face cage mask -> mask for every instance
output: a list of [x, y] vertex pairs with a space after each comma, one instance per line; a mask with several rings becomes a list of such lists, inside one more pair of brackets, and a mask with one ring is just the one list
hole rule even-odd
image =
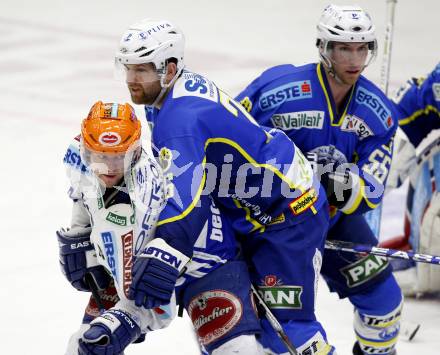
[[[374, 60], [377, 55], [377, 41], [375, 40], [371, 42], [366, 42], [368, 46], [367, 53], [364, 54], [357, 51], [344, 50], [340, 47], [335, 48], [335, 43], [339, 43], [332, 41], [324, 41], [320, 40], [320, 43], [324, 43], [322, 50], [320, 47], [320, 55], [324, 61], [327, 66], [331, 69], [333, 64], [342, 65], [348, 65], [352, 63], [355, 65], [361, 62], [362, 69], [365, 69]], [[338, 57], [339, 60], [335, 60], [334, 57]], [[352, 42], [355, 43], [361, 43], [359, 42]]]
[[89, 149], [81, 139], [80, 153], [81, 159], [91, 172], [97, 175], [109, 175], [126, 174], [133, 166], [137, 161], [140, 155], [140, 140], [131, 145], [126, 152], [116, 153], [111, 153], [99, 152]]

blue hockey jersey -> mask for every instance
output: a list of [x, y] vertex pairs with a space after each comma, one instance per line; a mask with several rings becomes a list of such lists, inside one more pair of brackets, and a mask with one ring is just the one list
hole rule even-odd
[[426, 78], [422, 78], [409, 80], [406, 85], [399, 90], [395, 101], [397, 105], [399, 116], [399, 125], [404, 131], [413, 145], [417, 147], [419, 144], [432, 130], [440, 128], [440, 62]]
[[325, 202], [324, 192], [312, 172], [311, 166], [289, 138], [281, 130], [261, 128], [246, 110], [209, 80], [194, 73], [185, 70], [165, 99], [160, 110], [145, 108], [151, 129], [154, 147], [170, 184], [167, 204], [161, 214], [156, 233], [158, 237], [175, 235], [188, 245], [193, 245], [193, 236], [197, 235], [209, 207], [206, 201], [211, 196], [239, 234], [245, 234], [299, 223], [317, 212]]
[[[356, 213], [363, 213], [374, 208], [380, 203], [391, 162], [393, 138], [397, 127], [395, 108], [383, 93], [362, 75], [346, 98], [340, 113], [336, 108], [322, 64], [310, 64], [302, 66], [282, 65], [268, 69], [256, 79], [236, 98], [261, 125], [277, 128], [284, 131], [302, 151], [308, 154], [331, 157], [331, 161], [341, 164], [346, 163], [356, 163], [359, 180], [349, 200], [341, 211], [347, 214]], [[331, 214], [335, 216], [341, 213], [333, 209]]]

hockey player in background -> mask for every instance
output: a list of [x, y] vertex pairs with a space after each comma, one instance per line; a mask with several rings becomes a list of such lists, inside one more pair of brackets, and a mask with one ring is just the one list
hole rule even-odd
[[[419, 253], [439, 255], [440, 251], [440, 83], [440, 63], [426, 78], [411, 79], [399, 90], [395, 99], [399, 114], [399, 128], [395, 143], [394, 156], [389, 178], [387, 184], [387, 188], [398, 188], [409, 176], [409, 184], [405, 217], [404, 236], [390, 239], [380, 244], [385, 247], [409, 250], [414, 250]], [[440, 270], [438, 266], [408, 261], [402, 261], [392, 260], [394, 273], [405, 295], [413, 296], [440, 294]]]
[[[207, 205], [212, 198], [225, 217], [231, 222], [235, 232], [242, 236], [243, 250], [250, 265], [251, 280], [284, 327], [290, 339], [303, 354], [313, 351], [323, 354], [333, 354], [333, 347], [327, 343], [324, 330], [313, 314], [325, 235], [328, 225], [328, 207], [324, 191], [314, 176], [310, 164], [283, 132], [261, 128], [241, 106], [207, 78], [184, 69], [184, 37], [181, 31], [168, 21], [145, 20], [131, 26], [123, 36], [115, 60], [117, 70], [127, 85], [134, 103], [147, 105], [148, 119], [152, 128], [152, 139], [158, 151], [159, 158], [168, 178], [173, 181], [173, 192], [159, 218], [154, 241], [157, 248], [175, 257], [183, 267], [188, 260], [208, 209]], [[168, 298], [155, 295], [147, 288], [153, 277], [157, 274], [157, 283], [172, 284], [176, 281], [178, 270], [168, 262], [161, 262], [161, 268], [169, 271], [165, 277], [149, 266], [148, 259], [138, 258], [134, 264], [134, 273], [130, 296], [140, 305], [150, 308], [168, 302]], [[267, 342], [263, 344], [274, 353], [284, 353], [288, 350], [283, 347], [272, 348], [272, 344]]]
[[[166, 203], [167, 185], [159, 165], [151, 153], [140, 144], [141, 125], [130, 105], [97, 102], [82, 123], [81, 135], [74, 139], [64, 158], [71, 182], [70, 196], [73, 200], [73, 208], [71, 229], [57, 232], [60, 248], [60, 263], [64, 274], [75, 288], [82, 291], [91, 291], [85, 275], [90, 275], [98, 287], [102, 305], [92, 297], [87, 307], [80, 330], [71, 337], [67, 354], [72, 355], [82, 354], [111, 355], [121, 354], [130, 343], [143, 341], [147, 332], [165, 327], [170, 323], [176, 312], [176, 301], [186, 308], [200, 341], [210, 354], [258, 354], [263, 352], [254, 335], [261, 329], [251, 299], [250, 283], [246, 264], [239, 259], [239, 249], [231, 228], [210, 199], [208, 203], [201, 232], [195, 235], [196, 242], [191, 252], [191, 261], [177, 271], [164, 269], [161, 265], [162, 260], [172, 261], [172, 255], [155, 247], [157, 240], [153, 239], [159, 214]], [[148, 292], [158, 298], [168, 300], [160, 308], [148, 309], [136, 306], [134, 302], [127, 297], [132, 280], [132, 262], [142, 257], [160, 278], [146, 275], [144, 280], [148, 280]], [[177, 281], [164, 282], [172, 272]]]
[[[324, 186], [331, 209], [330, 227], [327, 238], [364, 244], [377, 245], [377, 240], [362, 215], [377, 206], [381, 201], [392, 157], [393, 138], [397, 125], [396, 115], [392, 104], [378, 88], [361, 74], [364, 69], [376, 56], [377, 48], [375, 29], [369, 15], [359, 7], [329, 5], [324, 10], [318, 24], [317, 45], [321, 62], [301, 66], [283, 65], [268, 69], [236, 97], [259, 124], [283, 130], [314, 164]], [[348, 298], [354, 306], [354, 330], [357, 338], [353, 350], [353, 354], [394, 354], [399, 330], [399, 321], [402, 308], [402, 296], [386, 258], [372, 255], [364, 256], [326, 250], [323, 259], [322, 273], [331, 291], [337, 292], [340, 298]]]

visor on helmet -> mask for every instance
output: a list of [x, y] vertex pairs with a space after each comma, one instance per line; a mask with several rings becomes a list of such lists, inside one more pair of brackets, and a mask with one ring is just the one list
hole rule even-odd
[[153, 63], [129, 64], [124, 64], [120, 58], [116, 58], [115, 61], [114, 73], [116, 80], [122, 81], [128, 83], [140, 83], [138, 84], [156, 82], [161, 80], [161, 76], [165, 72], [162, 70], [156, 70], [156, 69]]
[[361, 43], [363, 42], [351, 42], [347, 43], [343, 42], [325, 41], [322, 44], [321, 54], [324, 58], [332, 63], [346, 65], [362, 66], [362, 68], [368, 66], [377, 55], [377, 45], [376, 41]]
[[140, 143], [138, 141], [131, 145], [127, 151], [118, 153], [102, 152], [95, 151], [91, 149], [81, 140], [81, 146], [80, 151], [82, 160], [89, 168], [93, 172], [98, 175], [102, 174], [109, 175], [123, 174], [129, 170], [137, 160], [140, 152]]

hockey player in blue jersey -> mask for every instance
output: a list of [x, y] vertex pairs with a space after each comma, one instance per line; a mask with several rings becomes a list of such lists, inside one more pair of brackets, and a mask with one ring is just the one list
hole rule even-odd
[[141, 125], [130, 105], [97, 102], [92, 108], [87, 118], [82, 121], [82, 134], [73, 140], [64, 158], [71, 184], [70, 196], [73, 200], [73, 208], [71, 229], [57, 232], [60, 248], [60, 263], [65, 276], [76, 289], [83, 291], [91, 291], [85, 277], [88, 273], [96, 282], [103, 305], [99, 306], [93, 296], [87, 306], [81, 327], [71, 338], [66, 355], [121, 354], [130, 343], [142, 341], [146, 333], [168, 326], [176, 313], [176, 301], [186, 309], [201, 343], [208, 352], [214, 354], [232, 354], [232, 349], [241, 354], [263, 354], [255, 336], [261, 329], [251, 300], [250, 282], [246, 265], [239, 257], [238, 243], [227, 220], [221, 216], [213, 201], [209, 202], [207, 219], [201, 221], [203, 228], [196, 238], [190, 261], [172, 289], [176, 293], [169, 300], [169, 304], [153, 309], [138, 307], [127, 297], [132, 280], [131, 273], [133, 261], [142, 250], [151, 251], [150, 241], [154, 235], [157, 219], [166, 201], [166, 183], [160, 167], [145, 143], [141, 146], [140, 139]]
[[[376, 55], [377, 48], [375, 30], [369, 15], [358, 7], [329, 5], [324, 10], [318, 24], [317, 45], [321, 62], [301, 66], [283, 65], [268, 69], [236, 97], [260, 125], [282, 129], [316, 166], [316, 170], [326, 191], [331, 210], [331, 218], [328, 239], [333, 239], [373, 245], [378, 243], [362, 214], [380, 204], [391, 161], [393, 140], [397, 124], [396, 116], [393, 106], [382, 92], [361, 74], [364, 69]], [[322, 273], [331, 291], [336, 292], [342, 298], [348, 297], [355, 308], [354, 328], [357, 340], [353, 349], [354, 354], [392, 354], [397, 340], [402, 302], [401, 292], [392, 275], [391, 270], [385, 258], [374, 256], [359, 256], [326, 250], [324, 254]]]
[[[418, 252], [437, 255], [440, 253], [440, 125], [440, 63], [426, 78], [413, 78], [398, 90], [395, 100], [399, 115], [399, 133], [396, 137], [393, 162], [386, 188], [397, 188], [409, 177], [409, 183], [403, 236], [390, 239], [380, 245], [387, 247], [407, 250], [410, 249]], [[392, 263], [395, 276], [405, 295], [410, 296], [440, 294], [440, 267], [405, 261], [398, 262], [393, 260]]]
[[[325, 235], [328, 224], [328, 206], [323, 189], [315, 177], [308, 161], [284, 133], [276, 129], [264, 129], [234, 100], [207, 78], [184, 69], [183, 55], [184, 37], [180, 30], [168, 21], [145, 20], [131, 26], [123, 36], [116, 57], [116, 67], [127, 84], [134, 103], [147, 105], [153, 141], [167, 178], [174, 184], [168, 202], [160, 216], [154, 240], [155, 254], [147, 254], [135, 262], [131, 296], [137, 304], [149, 308], [168, 302], [172, 287], [189, 258], [209, 207], [207, 203], [211, 197], [222, 213], [231, 223], [236, 233], [242, 237], [243, 250], [249, 262], [252, 281], [269, 306], [284, 326], [288, 335], [300, 353], [308, 353], [311, 348], [323, 354], [333, 354], [333, 348], [327, 342], [324, 330], [314, 316], [314, 305]], [[263, 344], [276, 353], [286, 353], [286, 348], [267, 342]]]

